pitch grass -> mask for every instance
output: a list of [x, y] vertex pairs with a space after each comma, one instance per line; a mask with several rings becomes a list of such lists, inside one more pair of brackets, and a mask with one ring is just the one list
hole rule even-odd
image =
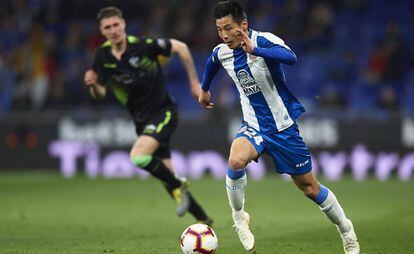
[[[158, 182], [152, 179], [107, 180], [103, 179], [91, 180], [81, 176], [70, 180], [62, 179], [58, 174], [44, 173], [0, 173], [0, 253], [20, 254], [27, 253], [33, 254], [128, 253], [181, 253], [178, 240], [182, 231], [195, 221], [189, 214], [179, 220], [174, 213], [174, 205]], [[339, 237], [335, 229], [325, 218], [314, 204], [305, 198], [291, 183], [276, 177], [270, 177], [265, 180], [257, 182], [249, 181], [247, 196], [247, 209], [253, 216], [252, 228], [256, 237], [258, 253], [315, 253], [322, 254], [343, 253]], [[384, 183], [373, 180], [359, 183], [349, 179], [338, 182], [325, 184], [334, 190], [355, 225], [362, 248], [361, 253], [414, 253], [414, 183], [394, 180]], [[219, 238], [218, 254], [233, 253], [245, 253], [233, 229], [223, 182], [207, 178], [192, 183], [191, 189], [193, 193], [204, 205], [215, 221], [214, 228]]]

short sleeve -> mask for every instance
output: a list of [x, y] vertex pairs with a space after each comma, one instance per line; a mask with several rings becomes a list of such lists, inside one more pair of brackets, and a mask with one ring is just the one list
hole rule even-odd
[[147, 49], [149, 50], [151, 54], [153, 54], [157, 56], [160, 55], [169, 57], [171, 54], [171, 44], [170, 39], [164, 38], [153, 38], [149, 37], [144, 39]]

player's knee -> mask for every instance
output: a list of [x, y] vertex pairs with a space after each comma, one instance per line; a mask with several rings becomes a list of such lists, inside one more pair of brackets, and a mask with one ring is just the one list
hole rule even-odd
[[308, 185], [303, 186], [302, 190], [305, 196], [309, 197], [309, 198], [313, 199], [317, 196], [318, 192], [318, 189], [313, 186], [310, 184]]
[[247, 163], [246, 161], [239, 157], [230, 157], [228, 161], [230, 170], [231, 169], [238, 170], [244, 169]]
[[134, 165], [138, 167], [143, 168], [148, 165], [151, 161], [152, 159], [152, 155], [147, 154], [145, 155], [132, 155], [131, 154], [130, 159], [133, 164]]

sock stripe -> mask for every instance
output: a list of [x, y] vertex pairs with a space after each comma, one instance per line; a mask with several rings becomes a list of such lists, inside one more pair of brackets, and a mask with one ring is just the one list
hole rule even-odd
[[319, 205], [323, 203], [326, 199], [329, 193], [329, 189], [324, 186], [321, 183], [320, 188], [320, 190], [318, 194], [315, 198], [314, 201]]
[[227, 176], [233, 180], [237, 180], [243, 177], [246, 173], [246, 171], [244, 170], [235, 170], [227, 169], [227, 173], [226, 171]]

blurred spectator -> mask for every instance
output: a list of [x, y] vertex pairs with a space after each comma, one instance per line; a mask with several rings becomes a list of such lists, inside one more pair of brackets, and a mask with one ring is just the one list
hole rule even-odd
[[249, 25], [254, 29], [260, 28], [263, 31], [268, 32], [272, 32], [276, 21], [275, 17], [271, 15], [269, 15], [269, 10], [275, 10], [275, 6], [274, 2], [270, 1], [262, 1], [258, 3], [258, 5], [257, 10], [249, 15]]
[[407, 47], [401, 34], [399, 26], [394, 22], [389, 22], [387, 25], [387, 31], [384, 45], [384, 49], [386, 53], [388, 62], [388, 67], [385, 73], [384, 77], [386, 80], [399, 82], [406, 77], [409, 70], [412, 66], [413, 61], [411, 52]]
[[327, 83], [320, 89], [322, 89], [320, 101], [320, 106], [325, 109], [345, 109], [348, 103], [347, 100], [347, 91], [352, 87], [352, 83], [355, 82], [358, 71], [355, 52], [353, 49], [346, 49], [338, 55], [340, 56], [334, 58], [331, 63], [328, 67], [326, 71], [326, 77]]
[[[312, 1], [298, 0], [266, 0], [240, 1], [247, 7], [249, 22], [253, 29], [259, 27], [265, 31], [275, 32], [298, 54], [298, 64], [285, 69], [289, 72], [287, 85], [306, 103], [330, 110], [382, 108], [414, 112], [404, 91], [411, 91], [413, 67], [413, 54], [414, 30], [409, 21], [414, 19], [413, 11], [400, 11], [413, 7], [410, 0], [395, 0], [392, 4], [384, 0], [373, 1], [353, 0]], [[209, 9], [216, 0], [202, 1], [181, 0], [131, 1], [112, 0], [108, 1], [53, 0], [37, 1], [21, 0], [3, 2], [0, 11], [0, 106], [2, 110], [19, 109], [41, 109], [52, 106], [79, 108], [91, 103], [82, 81], [83, 71], [90, 66], [94, 48], [102, 42], [95, 19], [97, 10], [109, 4], [118, 6], [123, 10], [128, 23], [128, 32], [141, 36], [174, 37], [186, 41], [191, 48], [198, 68], [203, 65], [212, 48], [220, 42], [213, 25], [215, 21], [210, 17]], [[170, 78], [169, 89], [174, 91], [182, 110], [194, 115], [201, 109], [195, 105], [185, 85], [187, 78], [177, 65], [177, 61], [171, 59], [166, 72]], [[217, 106], [226, 109], [231, 107], [238, 96], [230, 81], [217, 80]], [[399, 10], [398, 14], [390, 14], [392, 8]], [[398, 97], [404, 98], [405, 103], [398, 104]], [[105, 104], [113, 107], [113, 101], [109, 100]]]
[[397, 112], [399, 108], [399, 105], [397, 97], [395, 90], [391, 87], [390, 86], [386, 86], [380, 90], [380, 94], [377, 103], [377, 107], [378, 105], [380, 109], [390, 112]]
[[[292, 41], [301, 38], [304, 33], [306, 25], [306, 20], [307, 14], [306, 5], [303, 1], [297, 0], [287, 0], [276, 13], [276, 16], [279, 17], [276, 26], [276, 33], [278, 34], [286, 40]], [[269, 9], [268, 12], [269, 16]]]
[[326, 50], [329, 49], [332, 43], [332, 34], [334, 27], [334, 15], [333, 11], [331, 7], [328, 3], [322, 2], [314, 5], [311, 9], [308, 17], [307, 22], [305, 33], [305, 38], [306, 48], [310, 51]]
[[384, 44], [379, 44], [381, 45], [376, 46], [373, 50], [369, 56], [367, 70], [366, 68], [365, 75], [365, 79], [368, 83], [375, 84], [376, 84], [384, 80], [384, 77], [388, 71], [389, 65], [388, 59]]
[[15, 104], [17, 108], [27, 108], [28, 106], [34, 109], [39, 109], [43, 107], [47, 99], [49, 88], [49, 81], [45, 69], [45, 55], [43, 30], [39, 24], [33, 24], [31, 27], [29, 36], [27, 41], [24, 42], [16, 55], [17, 57], [17, 67], [19, 78], [16, 91]]
[[9, 53], [10, 54], [5, 54], [5, 56], [0, 55], [0, 112], [4, 112], [10, 110], [12, 105], [12, 100], [14, 91], [13, 87], [16, 82], [16, 75], [15, 71], [9, 66], [12, 66], [11, 59], [11, 54]]
[[335, 85], [327, 85], [323, 87], [321, 96], [320, 100], [320, 104], [321, 108], [331, 110], [337, 110], [344, 109], [346, 104], [346, 103], [345, 99], [343, 95]]

